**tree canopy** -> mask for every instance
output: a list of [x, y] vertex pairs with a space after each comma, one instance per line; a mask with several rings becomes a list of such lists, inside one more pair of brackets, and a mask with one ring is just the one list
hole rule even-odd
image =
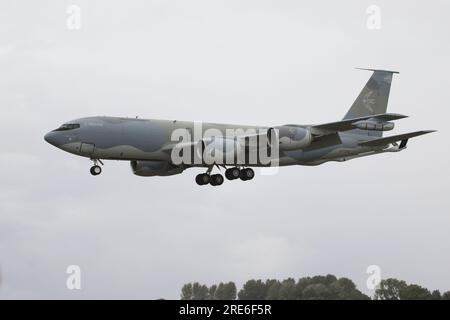
[[408, 284], [404, 281], [392, 278], [381, 280], [379, 287], [375, 292], [374, 299], [379, 300], [446, 300], [450, 299], [450, 291], [445, 292], [441, 296], [440, 290], [435, 290], [431, 292], [427, 289], [416, 284]]
[[213, 285], [208, 288], [206, 285], [202, 285], [197, 282], [193, 283], [188, 283], [183, 286], [181, 292], [181, 300], [235, 300], [237, 291], [236, 286], [233, 282], [223, 283], [222, 282], [218, 285]]
[[[301, 300], [367, 300], [371, 298], [357, 289], [355, 283], [351, 280], [345, 277], [339, 278], [330, 274], [324, 276], [304, 277], [297, 280], [290, 278], [284, 280], [268, 279], [264, 281], [260, 279], [253, 279], [246, 281], [238, 292], [234, 282], [221, 283], [208, 286], [197, 282], [185, 284], [181, 290], [181, 300], [188, 300]], [[416, 284], [407, 284], [405, 281], [392, 278], [388, 278], [381, 281], [372, 299], [379, 300], [450, 300], [450, 290], [441, 294], [439, 290], [431, 291]]]
[[326, 276], [320, 276], [300, 278], [297, 282], [294, 278], [289, 278], [282, 281], [271, 279], [265, 281], [259, 280], [251, 280], [247, 281], [239, 292], [238, 296], [240, 300], [252, 299], [261, 300], [283, 300], [314, 299], [370, 299], [358, 290], [355, 285], [350, 279], [344, 278], [337, 279], [334, 275], [328, 275]]

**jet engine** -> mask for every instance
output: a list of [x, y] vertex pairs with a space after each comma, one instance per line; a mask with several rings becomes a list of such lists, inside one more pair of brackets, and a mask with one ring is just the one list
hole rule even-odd
[[383, 131], [389, 131], [394, 129], [395, 124], [392, 122], [380, 122], [365, 120], [363, 121], [359, 121], [352, 124], [356, 127], [356, 128], [364, 130]]
[[180, 174], [185, 169], [181, 166], [176, 166], [166, 161], [138, 161], [134, 160], [130, 162], [132, 171], [135, 175], [142, 176], [167, 176], [171, 175]]
[[312, 143], [313, 139], [311, 131], [307, 129], [302, 127], [287, 126], [283, 126], [277, 128], [279, 132], [279, 148], [281, 151], [285, 151], [302, 149], [308, 146]]

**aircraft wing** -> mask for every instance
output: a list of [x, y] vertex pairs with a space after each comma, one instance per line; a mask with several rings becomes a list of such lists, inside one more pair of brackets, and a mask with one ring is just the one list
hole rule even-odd
[[359, 143], [360, 146], [381, 146], [385, 145], [399, 141], [402, 141], [403, 144], [406, 145], [406, 141], [410, 138], [416, 137], [422, 135], [429, 133], [435, 132], [435, 130], [422, 130], [424, 131], [419, 131], [403, 134], [391, 136], [363, 142]]
[[350, 130], [355, 129], [354, 123], [364, 120], [373, 119], [379, 120], [383, 122], [388, 121], [401, 119], [408, 117], [400, 114], [388, 113], [384, 114], [370, 115], [362, 117], [347, 119], [340, 121], [322, 124], [316, 125], [311, 126], [311, 130], [313, 134], [320, 135], [328, 134], [336, 132], [346, 131]]

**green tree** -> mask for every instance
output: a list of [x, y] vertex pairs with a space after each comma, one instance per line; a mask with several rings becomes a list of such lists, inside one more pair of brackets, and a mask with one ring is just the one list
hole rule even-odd
[[443, 293], [441, 297], [442, 300], [450, 300], [450, 291], [447, 291]]
[[[268, 279], [264, 282], [261, 280], [250, 280], [245, 283], [237, 295], [240, 300], [262, 300], [269, 299], [273, 300], [280, 299], [290, 300], [299, 299], [336, 299], [340, 300], [349, 299], [353, 300], [366, 299], [371, 298], [359, 291], [353, 281], [347, 278], [337, 278], [333, 275], [300, 278], [297, 282], [291, 277], [282, 281], [272, 279]], [[390, 278], [381, 281], [379, 287], [375, 292], [374, 299], [383, 300], [450, 300], [450, 291], [445, 292], [441, 295], [438, 289], [431, 292], [425, 288], [415, 284], [408, 285], [405, 281]], [[237, 288], [234, 282], [222, 283], [208, 287], [197, 282], [185, 284], [181, 290], [181, 300], [204, 300], [209, 299], [232, 300], [236, 299]]]
[[403, 300], [428, 300], [432, 298], [430, 291], [427, 289], [415, 284], [410, 284], [412, 285], [408, 285], [400, 291], [400, 299]]
[[215, 300], [216, 298], [215, 299], [217, 289], [217, 285], [213, 284], [215, 285], [213, 285], [209, 288], [208, 297], [209, 300]]
[[310, 279], [315, 283], [321, 283], [327, 286], [331, 285], [333, 283], [338, 280], [336, 276], [329, 274], [325, 276], [315, 276], [312, 278]]
[[298, 299], [339, 299], [337, 300], [349, 299], [353, 300], [357, 299], [366, 300], [371, 298], [369, 297], [358, 290], [352, 280], [345, 278], [341, 278], [337, 279], [334, 275], [327, 274], [329, 275], [323, 276], [305, 277], [298, 280], [296, 287], [295, 297]]
[[267, 288], [265, 284], [265, 283], [260, 280], [255, 280], [253, 279], [246, 282], [241, 290], [239, 291], [238, 296], [239, 300], [265, 300], [267, 295]]
[[223, 283], [221, 282], [218, 286], [216, 291], [215, 294], [214, 298], [220, 300], [235, 300], [236, 298], [237, 289], [235, 283], [233, 282]]
[[434, 290], [431, 294], [431, 299], [434, 300], [441, 300], [441, 294], [439, 290]]
[[379, 287], [375, 292], [374, 299], [379, 300], [400, 300], [401, 298], [401, 292], [405, 289], [407, 285], [405, 281], [398, 280], [393, 278], [389, 278], [389, 279], [382, 280], [379, 285]]
[[192, 300], [193, 295], [192, 284], [193, 283], [190, 283], [183, 285], [181, 292], [181, 300]]
[[289, 278], [287, 279], [282, 281], [280, 287], [278, 291], [279, 295], [278, 299], [283, 300], [293, 300], [297, 298], [296, 295], [296, 282], [293, 278]]
[[280, 293], [281, 285], [280, 281], [273, 279], [267, 279], [265, 284], [267, 292], [266, 295], [266, 299], [269, 300], [279, 300], [280, 298]]
[[303, 294], [305, 289], [311, 284], [312, 284], [312, 279], [309, 277], [304, 277], [299, 279], [296, 285], [296, 297], [299, 299], [304, 299]]
[[404, 281], [396, 279], [390, 278], [391, 279], [382, 280], [379, 287], [375, 293], [374, 299], [383, 300], [428, 300], [433, 299], [437, 300], [441, 299], [440, 291], [436, 290], [432, 293], [427, 289], [415, 284], [408, 284]]
[[192, 297], [193, 300], [205, 300], [208, 298], [208, 294], [209, 290], [207, 286], [206, 285], [202, 285], [197, 282], [195, 282], [192, 287], [193, 296]]
[[343, 277], [338, 279], [330, 284], [328, 287], [329, 293], [329, 299], [346, 300], [367, 300], [371, 298], [364, 294], [356, 288], [356, 286], [353, 281], [347, 278]]
[[329, 275], [324, 276], [304, 277], [299, 279], [296, 285], [296, 291], [295, 295], [297, 299], [328, 299], [329, 291], [328, 287], [338, 279], [333, 275], [327, 274]]
[[302, 295], [302, 299], [309, 300], [318, 300], [329, 299], [330, 297], [329, 291], [326, 285], [322, 283], [314, 283], [310, 284], [303, 290]]

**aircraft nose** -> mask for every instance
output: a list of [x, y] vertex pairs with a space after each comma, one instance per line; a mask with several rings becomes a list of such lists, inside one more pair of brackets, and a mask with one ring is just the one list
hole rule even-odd
[[56, 145], [56, 134], [53, 132], [49, 132], [44, 136], [44, 140], [48, 142], [49, 144]]

